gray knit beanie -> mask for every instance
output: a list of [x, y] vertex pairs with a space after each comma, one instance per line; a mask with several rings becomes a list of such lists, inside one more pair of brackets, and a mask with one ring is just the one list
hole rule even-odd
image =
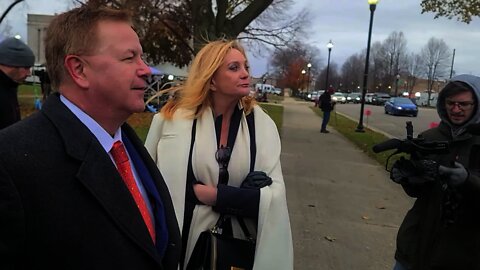
[[33, 51], [24, 43], [20, 40], [16, 38], [7, 38], [0, 43], [0, 64], [7, 66], [18, 67], [31, 67], [34, 65], [35, 57]]

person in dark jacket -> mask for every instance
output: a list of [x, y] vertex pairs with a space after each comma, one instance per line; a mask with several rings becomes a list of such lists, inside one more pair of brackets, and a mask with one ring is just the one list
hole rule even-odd
[[480, 112], [478, 104], [480, 93], [480, 77], [469, 75], [460, 75], [452, 78], [439, 94], [437, 106], [437, 110], [441, 121], [438, 127], [427, 130], [420, 135], [427, 141], [448, 141], [450, 145], [450, 154], [439, 154], [422, 157], [422, 159], [433, 160], [440, 164], [437, 176], [424, 174], [424, 170], [412, 169], [413, 161], [403, 162], [397, 161], [392, 168], [391, 177], [395, 182], [401, 183], [406, 193], [410, 196], [416, 198], [414, 205], [408, 212], [401, 225], [397, 237], [397, 249], [395, 254], [396, 264], [394, 269], [431, 270], [449, 269], [462, 270], [480, 269], [480, 137], [470, 133], [467, 127], [480, 123]]
[[17, 122], [21, 119], [17, 93], [18, 85], [23, 82], [31, 73], [31, 68], [34, 64], [35, 58], [33, 52], [27, 45], [17, 38], [8, 38], [0, 42], [0, 130]]
[[138, 36], [132, 26], [132, 19], [128, 11], [89, 7], [85, 5], [55, 16], [46, 33], [45, 53], [48, 71], [53, 87], [58, 93], [49, 96], [40, 111], [13, 125], [0, 131], [0, 269], [48, 269], [93, 270], [106, 269], [177, 270], [181, 247], [180, 233], [169, 191], [157, 167], [133, 129], [125, 122], [130, 115], [144, 110], [144, 92], [147, 77], [152, 72], [142, 59], [143, 52]]
[[330, 119], [330, 116], [331, 112], [334, 108], [335, 103], [332, 101], [331, 96], [335, 91], [333, 87], [329, 87], [319, 98], [319, 106], [320, 108], [323, 112], [323, 118], [320, 132], [323, 133], [329, 133], [329, 132], [326, 128]]

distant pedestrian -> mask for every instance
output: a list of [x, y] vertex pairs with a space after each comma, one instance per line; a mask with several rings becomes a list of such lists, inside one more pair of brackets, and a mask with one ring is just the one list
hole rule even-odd
[[0, 43], [0, 129], [2, 129], [13, 124], [21, 120], [21, 118], [17, 94], [18, 86], [21, 83], [32, 73], [30, 69], [34, 64], [35, 58], [33, 52], [27, 45], [17, 38], [7, 38]]
[[320, 109], [323, 111], [323, 118], [321, 128], [321, 133], [329, 133], [329, 132], [326, 128], [328, 124], [330, 117], [331, 112], [334, 108], [335, 102], [332, 101], [331, 96], [335, 91], [334, 87], [330, 87], [320, 96], [319, 101], [319, 105]]

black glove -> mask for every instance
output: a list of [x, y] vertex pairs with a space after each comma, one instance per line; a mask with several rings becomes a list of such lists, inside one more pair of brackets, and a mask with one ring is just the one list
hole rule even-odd
[[[434, 181], [435, 179], [430, 171], [437, 170], [438, 165], [434, 161], [424, 160], [414, 161], [406, 159], [402, 157], [393, 164], [390, 174], [390, 179], [397, 183], [402, 184], [422, 184], [428, 182]], [[428, 164], [428, 167], [425, 167], [425, 164]], [[428, 173], [425, 172], [428, 171]]]
[[446, 180], [448, 185], [454, 187], [458, 186], [464, 183], [468, 177], [469, 173], [468, 172], [462, 164], [458, 162], [454, 162], [454, 167], [447, 167], [440, 165], [439, 168], [439, 174], [445, 177]]
[[242, 188], [253, 189], [259, 189], [272, 184], [272, 180], [265, 172], [259, 171], [254, 171], [249, 173], [242, 183], [240, 187]]

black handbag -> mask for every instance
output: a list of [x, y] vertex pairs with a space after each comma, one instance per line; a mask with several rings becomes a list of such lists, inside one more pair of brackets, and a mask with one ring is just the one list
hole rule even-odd
[[239, 221], [243, 230], [247, 237], [246, 239], [235, 238], [229, 233], [225, 233], [223, 226], [231, 219], [222, 215], [212, 229], [202, 232], [197, 241], [187, 266], [187, 270], [220, 270], [243, 269], [248, 270], [252, 269], [254, 260], [256, 243], [254, 238], [249, 235], [244, 223]]
[[[246, 239], [235, 238], [232, 232], [231, 225], [232, 217], [221, 214], [214, 227], [201, 233], [196, 243], [187, 265], [186, 270], [249, 270], [253, 268], [256, 244], [256, 240], [249, 231], [244, 221], [241, 217], [236, 217]], [[250, 171], [252, 173], [256, 156], [256, 148], [255, 133], [253, 121], [253, 112], [247, 116], [247, 122], [250, 134], [250, 154], [251, 156]]]

